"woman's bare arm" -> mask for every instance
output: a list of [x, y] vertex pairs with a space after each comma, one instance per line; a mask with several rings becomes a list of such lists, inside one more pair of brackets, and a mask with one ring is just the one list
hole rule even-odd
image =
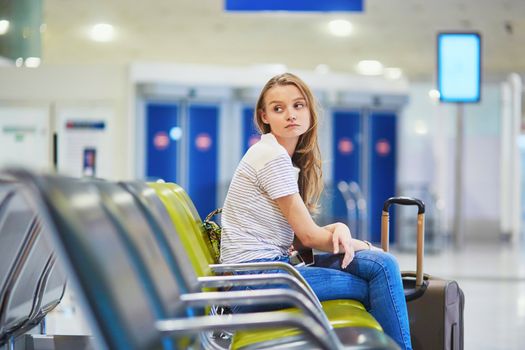
[[350, 231], [346, 225], [339, 223], [328, 225], [328, 227], [320, 227], [314, 222], [311, 216], [298, 193], [276, 199], [277, 204], [298, 238], [305, 246], [324, 251], [336, 253], [345, 253], [342, 264], [343, 268], [347, 266], [353, 258], [354, 252]]

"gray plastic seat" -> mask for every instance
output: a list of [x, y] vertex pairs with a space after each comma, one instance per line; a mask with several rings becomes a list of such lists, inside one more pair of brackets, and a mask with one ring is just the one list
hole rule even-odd
[[[1, 182], [0, 187], [0, 193], [4, 194], [0, 207], [0, 273], [2, 285], [0, 292], [0, 345], [5, 343], [9, 339], [25, 332], [39, 324], [46, 314], [54, 308], [61, 300], [65, 287], [65, 275], [54, 272], [55, 262], [50, 245], [42, 236], [43, 227], [39, 218], [20, 193], [21, 189], [20, 184], [9, 182]], [[53, 276], [54, 285], [52, 294], [48, 284], [50, 276]]]
[[39, 177], [20, 170], [15, 175], [25, 183], [27, 196], [35, 203], [49, 227], [48, 233], [62, 264], [69, 271], [70, 283], [86, 313], [99, 348], [120, 349], [168, 349], [160, 332], [155, 327], [155, 322], [158, 318], [145, 285], [138, 277], [136, 267], [131, 263], [127, 247], [122, 243], [121, 234], [115, 224], [109, 220], [107, 209], [102, 206], [102, 199], [97, 188], [91, 183], [63, 177]]
[[44, 241], [40, 235], [36, 235], [35, 239], [35, 243], [28, 251], [28, 258], [20, 264], [19, 272], [14, 280], [8, 285], [3, 302], [1, 306], [2, 312], [1, 320], [2, 328], [0, 331], [5, 336], [11, 334], [23, 332], [31, 320], [31, 316], [35, 314], [38, 307], [38, 295], [45, 282], [44, 277], [46, 273], [50, 268], [52, 256], [51, 250], [42, 242]]
[[184, 292], [200, 290], [200, 285], [198, 282], [187, 254], [183, 247], [178, 235], [173, 233], [174, 228], [168, 213], [154, 190], [145, 183], [141, 181], [131, 181], [129, 182], [122, 182], [119, 184], [135, 198], [137, 207], [141, 209], [143, 214], [151, 228], [153, 234], [162, 250], [162, 254], [169, 266], [170, 270], [175, 278], [179, 283], [179, 289]]
[[2, 301], [2, 297], [5, 293], [5, 289], [7, 280], [13, 273], [14, 266], [17, 261], [21, 259], [20, 254], [29, 234], [32, 230], [36, 219], [34, 214], [27, 205], [21, 195], [17, 191], [19, 185], [11, 182], [0, 182], [0, 304]]
[[59, 304], [63, 297], [67, 283], [66, 275], [64, 270], [58, 263], [55, 256], [53, 256], [53, 264], [49, 270], [48, 274], [45, 276], [46, 280], [45, 287], [38, 296], [38, 306], [35, 314], [31, 317], [33, 321], [38, 323], [43, 317], [51, 311]]
[[179, 298], [181, 292], [175, 278], [164, 257], [159, 244], [152, 233], [151, 228], [144, 216], [143, 212], [137, 205], [136, 200], [127, 190], [115, 183], [94, 180], [92, 184], [99, 189], [102, 200], [101, 204], [109, 215], [107, 220], [111, 220], [116, 227], [120, 228], [119, 232], [121, 240], [130, 254], [130, 259], [139, 273], [139, 277], [147, 287], [152, 299], [153, 307], [158, 309], [157, 318], [161, 319], [173, 317], [184, 314], [184, 310]]

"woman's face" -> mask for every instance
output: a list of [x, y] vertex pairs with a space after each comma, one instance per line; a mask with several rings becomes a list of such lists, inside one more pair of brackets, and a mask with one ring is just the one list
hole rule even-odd
[[298, 140], [299, 136], [305, 133], [310, 128], [310, 110], [306, 100], [298, 88], [294, 85], [276, 85], [268, 90], [265, 94], [264, 99], [264, 109], [261, 113], [262, 121], [270, 126], [272, 134], [277, 138], [286, 139], [294, 139]]

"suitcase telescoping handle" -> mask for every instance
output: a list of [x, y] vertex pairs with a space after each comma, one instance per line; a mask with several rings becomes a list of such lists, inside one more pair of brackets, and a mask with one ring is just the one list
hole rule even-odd
[[382, 214], [381, 237], [381, 241], [382, 249], [387, 252], [389, 251], [389, 209], [392, 204], [407, 205], [414, 205], [418, 207], [417, 224], [417, 254], [416, 277], [416, 288], [421, 286], [423, 283], [423, 264], [424, 242], [424, 225], [425, 205], [421, 200], [409, 197], [391, 197], [384, 202]]

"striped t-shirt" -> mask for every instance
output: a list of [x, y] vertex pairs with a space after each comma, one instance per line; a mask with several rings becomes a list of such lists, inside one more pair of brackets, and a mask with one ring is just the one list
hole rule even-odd
[[294, 236], [293, 230], [282, 213], [275, 199], [299, 192], [298, 187], [298, 177], [299, 169], [293, 166], [291, 159], [285, 148], [280, 145], [272, 133], [262, 135], [261, 140], [251, 147], [244, 156], [235, 172], [224, 203], [221, 221], [222, 225], [221, 246], [221, 262], [226, 263], [235, 263], [264, 258], [271, 258], [286, 255]]

